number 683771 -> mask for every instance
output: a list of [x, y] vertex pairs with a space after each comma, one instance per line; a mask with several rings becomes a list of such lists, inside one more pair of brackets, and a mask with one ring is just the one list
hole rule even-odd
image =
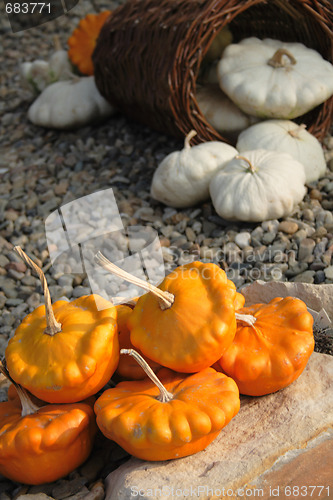
[[27, 3], [21, 3], [6, 3], [6, 14], [22, 14], [45, 13], [51, 13], [51, 3], [35, 3], [31, 2]]

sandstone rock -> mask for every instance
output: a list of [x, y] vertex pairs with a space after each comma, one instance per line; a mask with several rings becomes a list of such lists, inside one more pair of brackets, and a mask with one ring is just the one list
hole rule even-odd
[[255, 481], [251, 481], [251, 485], [246, 485], [245, 488], [250, 487], [260, 492], [261, 499], [272, 498], [272, 492], [277, 497], [297, 497], [302, 493], [304, 497], [310, 498], [315, 495], [319, 498], [329, 498], [329, 492], [332, 491], [333, 485], [332, 462], [333, 464], [333, 430], [331, 429], [312, 440], [308, 443], [305, 449], [297, 450], [293, 452], [288, 452], [277, 460], [275, 464], [263, 474], [258, 477]]
[[205, 499], [218, 497], [222, 499], [221, 487], [235, 491], [254, 480], [273, 465], [279, 457], [289, 452], [304, 449], [309, 441], [329, 429], [333, 423], [333, 394], [332, 390], [333, 358], [328, 355], [313, 353], [306, 368], [300, 377], [288, 387], [276, 393], [258, 398], [242, 397], [241, 408], [238, 414], [209, 446], [203, 451], [186, 458], [164, 462], [147, 462], [133, 458], [109, 475], [106, 480], [106, 500], [116, 500], [132, 498], [136, 494], [141, 499], [156, 498], [163, 499], [186, 496], [194, 496]]
[[53, 497], [51, 497], [43, 493], [39, 493], [35, 494], [26, 494], [18, 496], [16, 500], [54, 500]]
[[277, 282], [268, 282], [258, 281], [241, 290], [246, 299], [246, 305], [263, 302], [266, 303], [276, 297], [284, 297], [291, 296], [299, 298], [305, 302], [308, 307], [318, 312], [323, 308], [325, 309], [330, 318], [333, 318], [333, 284], [323, 284], [317, 285], [305, 283]]

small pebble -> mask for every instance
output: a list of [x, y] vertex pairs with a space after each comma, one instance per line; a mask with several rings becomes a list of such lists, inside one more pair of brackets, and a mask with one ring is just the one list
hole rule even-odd
[[30, 297], [26, 301], [29, 306], [30, 307], [34, 309], [36, 308], [43, 303], [42, 299], [40, 294], [36, 292], [33, 292]]
[[295, 222], [289, 221], [285, 220], [287, 221], [281, 221], [281, 222], [278, 227], [278, 230], [291, 235], [297, 232], [299, 228], [299, 227], [297, 223]]
[[90, 287], [84, 287], [80, 285], [73, 289], [73, 297], [75, 298], [79, 298], [86, 295], [90, 295], [91, 294], [91, 290]]
[[306, 263], [312, 262], [314, 258], [313, 253], [315, 245], [315, 241], [309, 238], [305, 238], [300, 242], [298, 256], [298, 260], [301, 262], [308, 262]]
[[309, 271], [305, 271], [299, 274], [295, 277], [290, 280], [296, 282], [309, 283], [314, 283], [314, 281], [315, 271], [307, 270]]
[[326, 279], [333, 280], [333, 265], [330, 265], [330, 266], [324, 269], [324, 271]]
[[244, 248], [249, 246], [251, 241], [251, 234], [248, 232], [239, 232], [235, 237], [235, 243], [240, 247], [238, 248], [244, 249]]
[[315, 200], [321, 201], [322, 199], [322, 195], [318, 189], [312, 189], [309, 194], [310, 194], [310, 198], [311, 198]]

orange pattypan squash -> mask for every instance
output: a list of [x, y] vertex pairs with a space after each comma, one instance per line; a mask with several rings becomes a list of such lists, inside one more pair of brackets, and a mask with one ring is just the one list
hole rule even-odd
[[236, 326], [234, 302], [236, 293], [235, 289], [229, 285], [225, 272], [215, 264], [194, 262], [177, 268], [158, 286], [162, 291], [166, 291], [174, 298], [172, 304], [165, 308], [160, 300], [151, 292], [141, 296], [128, 321], [128, 326], [130, 330], [131, 342], [147, 356], [162, 365], [177, 371], [188, 373], [196, 372], [214, 363], [231, 343], [235, 334]]
[[224, 271], [214, 264], [208, 263], [195, 262], [178, 267], [164, 279], [158, 288], [133, 276], [118, 268], [98, 252], [95, 258], [98, 263], [111, 272], [133, 283], [149, 290], [146, 294], [140, 297], [128, 320], [131, 343], [147, 357], [164, 366], [180, 372], [190, 373], [199, 371], [211, 365], [218, 360], [225, 350], [231, 343], [234, 337], [236, 329], [236, 322], [234, 302], [236, 293], [235, 286], [230, 284]]
[[40, 408], [32, 403], [22, 388], [17, 384], [20, 399], [14, 398], [9, 401], [0, 403], [0, 473], [11, 480], [36, 485], [54, 481], [70, 473], [87, 459], [91, 451], [97, 428], [94, 413], [91, 405], [80, 403], [57, 405], [47, 405]]
[[119, 348], [116, 319], [117, 313], [116, 309], [111, 303], [96, 295], [85, 296], [69, 302], [60, 299], [52, 307], [45, 277], [42, 272], [21, 250], [15, 247], [17, 252], [42, 278], [46, 306], [42, 305], [25, 317], [8, 344], [5, 355], [9, 372], [12, 378], [41, 400], [53, 403], [65, 403], [81, 401], [94, 394], [106, 384], [116, 369], [119, 359]]
[[[119, 348], [121, 349], [125, 348], [127, 349], [134, 348], [130, 340], [130, 333], [127, 326], [128, 321], [133, 309], [125, 305], [117, 305], [117, 321], [119, 337]], [[134, 380], [140, 380], [146, 378], [146, 374], [139, 364], [129, 356], [120, 356], [120, 357], [116, 373], [125, 379]], [[161, 368], [161, 366], [148, 358], [143, 356], [144, 358], [155, 373]]]
[[[95, 403], [95, 412], [97, 416], [97, 423], [103, 434], [116, 442], [132, 455], [145, 460], [160, 461], [188, 456], [202, 450], [210, 443], [238, 412], [240, 405], [238, 388], [234, 381], [225, 375], [209, 368], [195, 374], [181, 374], [162, 367], [157, 377], [152, 371], [146, 373], [152, 380], [120, 382], [116, 387], [105, 391]], [[124, 350], [123, 352], [139, 357], [133, 350]], [[146, 363], [141, 357], [142, 367]]]
[[296, 298], [289, 297], [285, 298], [276, 298], [267, 304], [257, 304], [243, 308], [239, 312], [246, 315], [253, 315], [257, 320], [251, 327], [243, 323], [238, 323], [235, 337], [233, 342], [218, 362], [223, 371], [235, 380], [239, 388], [241, 394], [259, 396], [274, 392], [292, 383], [303, 371], [314, 348], [313, 325], [313, 319], [304, 302]]
[[68, 41], [69, 48], [68, 55], [71, 61], [79, 70], [84, 75], [94, 75], [94, 68], [92, 60], [92, 56], [100, 30], [111, 13], [110, 11], [104, 11], [98, 14], [88, 14], [85, 18], [80, 21], [78, 26], [74, 31]]
[[245, 296], [240, 293], [236, 292], [236, 294], [234, 302], [235, 311], [237, 311], [243, 307], [245, 303]]

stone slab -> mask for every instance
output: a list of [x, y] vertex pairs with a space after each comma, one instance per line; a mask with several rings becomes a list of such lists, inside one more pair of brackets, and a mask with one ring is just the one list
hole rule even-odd
[[284, 297], [291, 296], [296, 297], [304, 301], [308, 307], [318, 312], [323, 308], [331, 319], [333, 318], [333, 284], [323, 284], [317, 285], [305, 283], [281, 282], [266, 282], [259, 280], [248, 286], [242, 289], [242, 293], [245, 297], [246, 301], [244, 305], [248, 305], [258, 303], [267, 303], [275, 297]]
[[279, 458], [274, 465], [249, 484], [245, 485], [243, 490], [248, 490], [256, 491], [258, 496], [264, 500], [277, 497], [284, 498], [309, 498], [324, 499], [333, 498], [333, 430], [328, 430], [306, 444], [306, 448], [289, 452]]
[[302, 375], [290, 386], [276, 393], [261, 397], [242, 397], [239, 413], [206, 449], [192, 456], [165, 462], [147, 462], [133, 458], [109, 475], [106, 480], [106, 500], [145, 499], [157, 498], [162, 499], [193, 497], [203, 499], [230, 498], [231, 491], [237, 499], [237, 491], [253, 481], [274, 466], [279, 458], [288, 453], [305, 450], [308, 443], [319, 436], [332, 431], [333, 425], [333, 357], [323, 354], [313, 353]]

